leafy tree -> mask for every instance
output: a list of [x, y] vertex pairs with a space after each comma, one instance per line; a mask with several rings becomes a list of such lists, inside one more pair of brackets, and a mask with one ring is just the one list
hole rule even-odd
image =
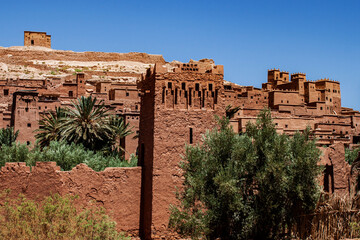
[[18, 130], [15, 132], [13, 127], [8, 127], [6, 128], [0, 129], [0, 146], [6, 145], [7, 146], [11, 146], [16, 140], [18, 136], [19, 132], [19, 130]]
[[61, 139], [60, 133], [60, 129], [61, 123], [64, 119], [66, 117], [66, 113], [63, 108], [59, 107], [55, 109], [55, 112], [50, 112], [43, 117], [39, 122], [39, 129], [38, 129], [34, 131], [38, 132], [35, 136], [38, 141], [39, 146], [42, 148], [49, 145], [51, 141], [57, 141]]
[[108, 110], [105, 106], [103, 101], [99, 101], [98, 104], [96, 97], [92, 98], [92, 96], [86, 97], [83, 96], [76, 101], [78, 102], [72, 102], [72, 108], [66, 108], [67, 115], [60, 127], [60, 133], [63, 139], [67, 140], [69, 142], [73, 142], [78, 144], [82, 144], [87, 148], [93, 150], [99, 150], [108, 145], [113, 136], [113, 129], [109, 122], [109, 115]]
[[121, 145], [117, 145], [120, 143], [120, 139], [121, 139], [133, 133], [130, 126], [129, 127], [129, 123], [125, 123], [124, 119], [121, 116], [120, 118], [116, 116], [111, 116], [109, 119], [109, 123], [111, 128], [113, 132], [111, 136], [110, 143], [110, 145], [111, 149], [108, 149], [114, 152], [119, 152], [121, 156], [125, 150]]
[[234, 116], [240, 109], [240, 107], [239, 106], [235, 107], [230, 106], [232, 105], [227, 105], [225, 109], [226, 115], [226, 117], [230, 119], [234, 117]]
[[61, 108], [56, 108], [55, 112], [51, 112], [43, 117], [39, 122], [40, 127], [37, 131], [36, 137], [41, 148], [49, 145], [53, 141], [59, 141], [64, 140], [70, 143], [82, 144], [86, 149], [97, 151], [101, 150], [109, 155], [112, 151], [122, 152], [124, 151], [121, 147], [116, 145], [120, 139], [132, 133], [128, 123], [126, 125], [123, 119], [116, 116], [111, 116], [108, 112], [109, 108], [106, 108], [103, 101], [97, 101], [96, 96], [95, 98], [83, 96], [72, 103], [72, 107], [63, 109]]
[[226, 119], [219, 120], [219, 128], [205, 134], [203, 145], [186, 146], [186, 152], [181, 166], [184, 171], [185, 179], [183, 189], [178, 195], [180, 206], [172, 206], [172, 214], [170, 218], [170, 226], [183, 234], [196, 238], [204, 235], [210, 239], [256, 239], [279, 238], [285, 231], [287, 226], [289, 230], [297, 215], [311, 212], [314, 208], [319, 195], [319, 189], [316, 178], [319, 173], [319, 168], [317, 164], [320, 154], [314, 143], [310, 138], [309, 128], [303, 133], [297, 133], [291, 138], [286, 135], [278, 135], [271, 119], [270, 111], [266, 110], [259, 114], [256, 124], [248, 123], [246, 133], [240, 136], [234, 133]]

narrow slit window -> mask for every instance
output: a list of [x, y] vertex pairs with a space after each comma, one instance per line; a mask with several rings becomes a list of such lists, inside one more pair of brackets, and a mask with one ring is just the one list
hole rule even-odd
[[165, 90], [166, 92], [165, 87], [163, 87], [162, 94], [162, 103], [165, 103]]
[[213, 89], [213, 85], [211, 84], [209, 84], [209, 91], [212, 91]]
[[196, 83], [195, 86], [195, 91], [199, 91], [199, 87], [200, 89], [199, 84], [200, 83]]
[[182, 90], [185, 90], [186, 86], [186, 84], [184, 83], [182, 83]]
[[178, 100], [178, 90], [176, 87], [175, 92], [175, 104], [177, 104]]
[[192, 144], [193, 144], [193, 128], [190, 128], [190, 132], [188, 133], [190, 133], [189, 138], [189, 143]]
[[192, 91], [193, 90], [189, 89], [189, 104], [191, 107], [192, 103]]
[[215, 91], [214, 104], [217, 104], [218, 92], [217, 88]]

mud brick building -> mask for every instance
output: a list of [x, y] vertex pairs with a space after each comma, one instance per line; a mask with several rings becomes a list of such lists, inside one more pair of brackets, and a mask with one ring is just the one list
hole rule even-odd
[[[128, 160], [130, 154], [138, 154], [139, 168], [108, 168], [101, 172], [96, 172], [83, 165], [79, 165], [69, 172], [61, 172], [54, 163], [39, 163], [31, 170], [22, 163], [8, 163], [0, 171], [0, 189], [12, 188], [13, 197], [20, 192], [31, 198], [43, 197], [55, 192], [62, 194], [75, 193], [80, 196], [79, 202], [88, 204], [92, 201], [105, 207], [110, 215], [118, 222], [118, 229], [139, 235], [146, 239], [156, 238], [166, 233], [169, 216], [169, 205], [178, 203], [175, 197], [176, 187], [182, 187], [182, 172], [179, 165], [186, 144], [194, 144], [201, 143], [201, 136], [208, 129], [214, 128], [216, 124], [215, 116], [225, 116], [226, 106], [238, 107], [239, 111], [229, 120], [233, 129], [240, 134], [244, 132], [247, 123], [256, 121], [256, 117], [263, 108], [270, 108], [277, 131], [291, 136], [309, 126], [317, 139], [317, 143], [324, 153], [320, 163], [326, 167], [321, 181], [325, 191], [346, 193], [349, 189], [349, 168], [343, 157], [345, 147], [351, 148], [360, 144], [360, 112], [341, 106], [341, 95], [340, 82], [327, 79], [308, 80], [305, 73], [290, 73], [276, 69], [268, 70], [267, 77], [261, 87], [243, 86], [224, 80], [224, 66], [215, 64], [212, 59], [191, 60], [187, 63], [165, 61], [162, 56], [142, 53], [112, 53], [90, 52], [80, 53], [50, 49], [50, 36], [45, 33], [24, 32], [24, 48], [0, 48], [0, 128], [11, 126], [20, 131], [18, 141], [30, 145], [35, 143], [34, 130], [38, 129], [38, 121], [46, 114], [58, 107], [68, 107], [81, 96], [92, 96], [103, 101], [113, 114], [123, 118], [132, 127], [133, 133], [120, 141], [126, 151], [125, 156]], [[48, 49], [30, 48], [26, 46], [44, 46]]]
[[41, 32], [25, 31], [24, 34], [24, 46], [39, 46], [44, 47], [51, 48], [51, 35], [47, 35], [46, 32]]
[[225, 107], [222, 100], [223, 84], [223, 67], [219, 65], [213, 65], [205, 61], [178, 64], [172, 69], [157, 65], [149, 70], [140, 84], [142, 94], [140, 120], [140, 154], [139, 158], [140, 164], [143, 168], [142, 182], [141, 217], [140, 221], [143, 237], [149, 236], [153, 233], [165, 231], [167, 227], [170, 214], [169, 205], [175, 203], [175, 187], [181, 187], [182, 181], [182, 172], [179, 165], [185, 144], [194, 144], [201, 141], [201, 136], [207, 129], [215, 127], [216, 122], [214, 116], [225, 116]]

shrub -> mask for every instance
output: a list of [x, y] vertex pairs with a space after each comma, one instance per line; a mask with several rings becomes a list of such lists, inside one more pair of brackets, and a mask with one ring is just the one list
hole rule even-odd
[[345, 150], [345, 159], [350, 165], [353, 164], [354, 160], [358, 157], [358, 153], [360, 152], [360, 147], [358, 148], [354, 148], [356, 149], [351, 150], [347, 148]]
[[9, 146], [5, 145], [2, 146], [0, 150], [0, 166], [4, 166], [6, 162], [28, 162], [29, 149], [28, 148], [25, 144], [13, 143], [13, 144]]
[[219, 120], [219, 128], [205, 134], [203, 145], [186, 146], [186, 152], [181, 166], [184, 171], [184, 181], [182, 191], [177, 194], [181, 206], [171, 206], [172, 213], [170, 219], [170, 226], [182, 234], [196, 238], [205, 236], [210, 239], [273, 239], [284, 238], [283, 233], [290, 233], [291, 226], [299, 215], [310, 213], [315, 208], [320, 191], [316, 178], [320, 171], [317, 162], [321, 153], [316, 147], [314, 141], [310, 140], [310, 132], [308, 128], [304, 133], [297, 133], [291, 138], [286, 135], [278, 135], [268, 110], [259, 114], [256, 124], [249, 123], [246, 128], [246, 133], [240, 136], [233, 132], [227, 119]]
[[16, 140], [18, 136], [19, 132], [19, 130], [18, 130], [15, 132], [13, 127], [6, 127], [8, 128], [4, 128], [0, 129], [0, 146], [7, 145], [7, 146], [11, 146]]
[[4, 166], [6, 162], [26, 162], [28, 166], [34, 166], [37, 161], [51, 161], [56, 162], [58, 166], [60, 166], [62, 170], [68, 171], [80, 163], [85, 163], [91, 168], [96, 171], [102, 171], [107, 167], [132, 167], [137, 166], [137, 158], [133, 157], [129, 162], [125, 161], [123, 157], [116, 156], [106, 156], [100, 152], [95, 153], [95, 152], [86, 149], [82, 146], [74, 143], [68, 144], [62, 140], [62, 142], [52, 141], [50, 145], [41, 149], [37, 146], [30, 151], [25, 144], [17, 144], [13, 143], [13, 145], [9, 146], [4, 145], [0, 150], [0, 166]]
[[103, 208], [92, 207], [84, 210], [80, 210], [74, 206], [74, 197], [67, 196], [63, 197], [59, 195], [55, 194], [38, 203], [21, 196], [16, 199], [7, 199], [4, 205], [0, 205], [0, 238], [12, 240], [27, 239], [79, 239], [100, 240], [107, 239], [111, 240], [120, 239], [130, 239], [115, 230], [116, 223], [110, 220], [109, 216], [106, 215]]

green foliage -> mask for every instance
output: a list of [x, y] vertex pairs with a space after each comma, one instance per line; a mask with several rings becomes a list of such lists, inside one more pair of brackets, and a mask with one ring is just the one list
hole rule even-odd
[[83, 144], [87, 148], [93, 150], [99, 150], [103, 148], [109, 144], [109, 140], [112, 136], [112, 129], [108, 123], [108, 116], [109, 118], [108, 110], [105, 106], [103, 100], [98, 103], [96, 98], [82, 96], [77, 101], [72, 103], [72, 108], [67, 108], [66, 110], [67, 116], [61, 125], [60, 134], [63, 138], [69, 142], [73, 142]]
[[60, 133], [60, 129], [62, 120], [66, 117], [66, 113], [63, 108], [59, 107], [55, 109], [55, 112], [49, 112], [48, 114], [44, 115], [42, 119], [40, 120], [39, 121], [39, 129], [35, 130], [35, 132], [38, 132], [35, 136], [38, 141], [38, 143], [42, 148], [49, 145], [51, 141], [59, 141], [61, 138]]
[[345, 159], [350, 165], [353, 164], [354, 160], [358, 157], [358, 153], [360, 152], [360, 147], [358, 148], [354, 148], [356, 149], [351, 150], [347, 148], [345, 150]]
[[103, 101], [99, 101], [91, 96], [87, 97], [82, 97], [71, 103], [73, 107], [64, 109], [56, 108], [55, 112], [51, 112], [43, 117], [39, 122], [40, 127], [37, 131], [36, 137], [41, 148], [49, 145], [50, 141], [55, 141], [64, 140], [70, 143], [82, 144], [87, 149], [95, 151], [103, 151], [108, 154], [115, 150], [120, 151], [118, 150], [124, 151], [120, 146], [116, 146], [118, 140], [132, 133], [128, 123], [126, 125], [123, 119], [116, 116], [111, 116], [108, 112], [108, 108], [106, 108]]
[[28, 160], [29, 150], [27, 146], [25, 144], [13, 143], [13, 144], [9, 146], [5, 145], [2, 146], [0, 150], [0, 166], [4, 166], [6, 162], [27, 162]]
[[229, 119], [233, 118], [236, 113], [240, 110], [240, 107], [238, 106], [236, 107], [232, 107], [231, 105], [227, 105], [229, 106], [226, 106], [225, 110], [226, 114], [226, 117]]
[[102, 152], [94, 152], [74, 143], [68, 144], [62, 140], [62, 142], [52, 141], [50, 145], [41, 149], [39, 147], [29, 150], [27, 146], [23, 144], [14, 144], [10, 146], [3, 146], [0, 150], [0, 166], [4, 166], [6, 162], [26, 162], [28, 166], [34, 166], [37, 161], [51, 161], [56, 162], [58, 166], [60, 166], [62, 170], [68, 171], [80, 163], [85, 163], [91, 168], [96, 171], [102, 171], [107, 167], [132, 167], [137, 166], [137, 158], [132, 158], [129, 162], [125, 161], [123, 157], [119, 157], [119, 155], [109, 156], [104, 155]]
[[204, 235], [210, 239], [247, 239], [251, 238], [258, 239], [281, 238], [286, 228], [291, 226], [297, 216], [311, 212], [315, 207], [319, 194], [319, 189], [316, 179], [320, 171], [317, 162], [321, 153], [316, 147], [314, 141], [310, 140], [310, 132], [308, 128], [304, 133], [297, 133], [291, 138], [285, 135], [277, 134], [271, 118], [270, 111], [266, 110], [259, 114], [256, 124], [248, 124], [246, 133], [240, 136], [234, 133], [226, 119], [219, 120], [219, 130], [216, 129], [205, 134], [203, 145], [186, 146], [186, 152], [181, 166], [184, 171], [185, 178], [183, 191], [177, 194], [181, 203], [179, 207], [172, 206], [172, 214], [170, 218], [170, 227], [178, 230], [181, 234], [197, 238]]
[[74, 205], [74, 198], [69, 196], [62, 197], [56, 194], [48, 197], [39, 203], [27, 199], [22, 196], [16, 199], [7, 199], [6, 203], [0, 207], [0, 238], [12, 240], [31, 239], [94, 239], [101, 240], [105, 239], [112, 240], [128, 239], [122, 234], [117, 232], [115, 228], [116, 224], [105, 213], [105, 209], [94, 207], [82, 210], [77, 209]]
[[15, 132], [13, 127], [10, 127], [6, 128], [0, 129], [0, 146], [6, 145], [7, 146], [11, 146], [16, 140], [18, 136], [19, 132], [19, 130], [18, 130]]

